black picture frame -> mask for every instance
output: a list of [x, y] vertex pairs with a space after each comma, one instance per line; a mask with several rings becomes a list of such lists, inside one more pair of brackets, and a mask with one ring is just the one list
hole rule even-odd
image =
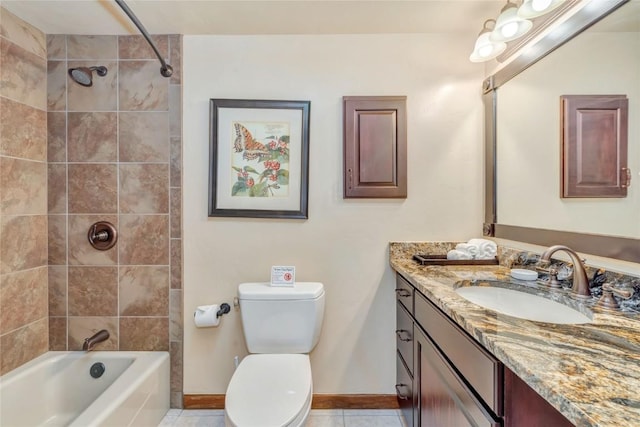
[[226, 99], [210, 99], [209, 217], [239, 217], [293, 219], [308, 219], [309, 145], [310, 101]]

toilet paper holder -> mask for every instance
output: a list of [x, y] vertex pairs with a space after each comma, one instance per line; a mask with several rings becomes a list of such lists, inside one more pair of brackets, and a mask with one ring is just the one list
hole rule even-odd
[[222, 303], [219, 308], [219, 309], [216, 314], [216, 317], [221, 317], [221, 316], [230, 312], [230, 305], [226, 303]]

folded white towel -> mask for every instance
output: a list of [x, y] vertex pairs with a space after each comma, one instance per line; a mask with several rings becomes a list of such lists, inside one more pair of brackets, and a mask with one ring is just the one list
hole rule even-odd
[[477, 255], [480, 248], [476, 245], [465, 243], [460, 243], [456, 245], [455, 249], [459, 251], [468, 252], [474, 259]]
[[486, 239], [470, 239], [467, 243], [475, 246], [479, 249], [474, 259], [490, 259], [494, 258], [497, 254], [497, 247], [496, 243], [490, 240]]
[[455, 249], [453, 250], [448, 251], [447, 255], [447, 259], [450, 260], [468, 260], [473, 259], [473, 256], [467, 252]]

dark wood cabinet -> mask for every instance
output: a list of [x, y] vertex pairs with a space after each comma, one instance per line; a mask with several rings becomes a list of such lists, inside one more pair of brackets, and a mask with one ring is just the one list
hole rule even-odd
[[523, 427], [546, 426], [563, 427], [572, 425], [569, 421], [523, 381], [507, 368], [398, 273], [396, 282], [397, 310], [397, 381], [396, 388], [399, 404], [408, 427], [461, 427], [465, 426], [486, 427]]
[[343, 98], [344, 112], [344, 198], [407, 198], [407, 141], [406, 96], [348, 96]]

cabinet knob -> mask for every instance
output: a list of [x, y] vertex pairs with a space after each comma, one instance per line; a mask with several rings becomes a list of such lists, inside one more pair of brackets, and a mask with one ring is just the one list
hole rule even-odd
[[412, 337], [410, 332], [406, 330], [396, 330], [396, 334], [398, 338], [400, 341], [409, 342], [412, 340]]

